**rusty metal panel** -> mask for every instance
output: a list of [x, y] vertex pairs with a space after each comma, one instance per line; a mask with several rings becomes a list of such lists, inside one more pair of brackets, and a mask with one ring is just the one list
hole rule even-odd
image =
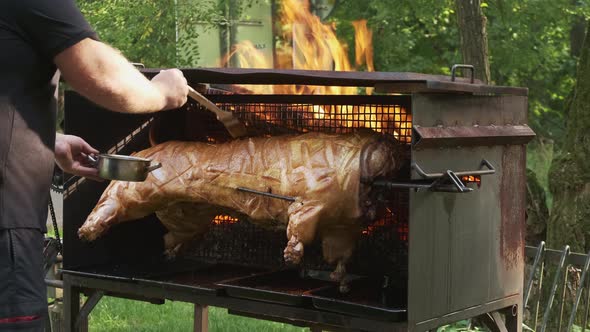
[[498, 86], [493, 86], [481, 84], [476, 84], [464, 82], [453, 82], [433, 80], [428, 80], [423, 82], [411, 82], [379, 83], [375, 84], [375, 91], [381, 93], [436, 93], [459, 94], [463, 94], [467, 93], [476, 94], [509, 95], [524, 96], [528, 96], [528, 89], [516, 87]]
[[[424, 191], [410, 192], [409, 277], [408, 308], [409, 324], [415, 326], [471, 307], [522, 294], [524, 269], [525, 145], [508, 145], [500, 144], [491, 146], [455, 147], [440, 147], [436, 146], [412, 150], [412, 161], [429, 173], [443, 173], [448, 170], [457, 171], [475, 170], [484, 158], [497, 170], [495, 174], [481, 176], [481, 187], [473, 185], [474, 191], [466, 193], [453, 193]], [[413, 95], [413, 124], [420, 127], [470, 126], [477, 124], [488, 126], [526, 125], [526, 97], [504, 96], [455, 96]], [[418, 179], [419, 175], [414, 171], [411, 178]]]
[[460, 126], [489, 126], [512, 125], [527, 125], [527, 97], [519, 96], [480, 96], [458, 95], [421, 95], [414, 95], [412, 100], [413, 120], [413, 125], [418, 125], [424, 127], [432, 127], [441, 126], [445, 127]]
[[444, 127], [440, 126], [434, 127], [424, 127], [417, 125], [413, 125], [414, 134], [413, 149], [444, 147], [488, 146], [499, 145], [517, 145], [526, 144], [535, 137], [535, 133], [526, 125], [485, 126], [458, 126]]

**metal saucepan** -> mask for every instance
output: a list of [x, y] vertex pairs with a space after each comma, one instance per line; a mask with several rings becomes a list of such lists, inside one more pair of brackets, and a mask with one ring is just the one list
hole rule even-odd
[[121, 155], [101, 154], [97, 156], [87, 155], [89, 164], [93, 167], [97, 168], [99, 173], [99, 177], [110, 180], [129, 181], [138, 182], [145, 181], [149, 173], [150, 172], [161, 167], [161, 163], [151, 164], [152, 160], [143, 158]]

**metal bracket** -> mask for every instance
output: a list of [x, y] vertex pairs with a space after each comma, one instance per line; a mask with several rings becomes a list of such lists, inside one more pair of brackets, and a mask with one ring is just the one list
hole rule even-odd
[[84, 304], [81, 308], [79, 312], [78, 317], [76, 317], [75, 326], [77, 330], [83, 322], [87, 322], [88, 317], [91, 312], [105, 294], [105, 292], [101, 290], [96, 290], [90, 295]]
[[452, 66], [451, 73], [451, 81], [454, 82], [455, 82], [456, 76], [456, 70], [457, 68], [466, 69], [470, 69], [471, 73], [471, 84], [475, 83], [474, 82], [474, 70], [475, 70], [473, 65], [461, 64], [456, 64]]
[[493, 174], [497, 171], [489, 161], [483, 159], [480, 164], [478, 170], [466, 171], [457, 171], [447, 170], [443, 173], [427, 173], [415, 162], [411, 163], [411, 167], [422, 179], [403, 182], [381, 181], [376, 181], [372, 183], [373, 186], [389, 188], [387, 189], [400, 188], [413, 189], [417, 191], [422, 189], [426, 189], [431, 191], [440, 192], [469, 193], [473, 191], [473, 189], [466, 186], [463, 182], [460, 177], [465, 176], [477, 176]]

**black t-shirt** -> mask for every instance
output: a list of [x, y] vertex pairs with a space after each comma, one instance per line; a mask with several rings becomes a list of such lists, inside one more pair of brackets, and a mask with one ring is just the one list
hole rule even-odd
[[54, 161], [56, 94], [57, 75], [53, 60], [56, 55], [87, 37], [96, 38], [95, 34], [76, 6], [73, 0], [0, 0], [0, 229], [25, 227], [46, 230], [47, 206]]

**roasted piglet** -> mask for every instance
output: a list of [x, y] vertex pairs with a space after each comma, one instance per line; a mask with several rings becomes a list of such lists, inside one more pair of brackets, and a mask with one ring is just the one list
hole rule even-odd
[[[352, 253], [364, 221], [375, 217], [375, 208], [370, 183], [375, 178], [395, 176], [400, 166], [395, 159], [397, 152], [396, 144], [371, 131], [350, 134], [336, 135], [317, 133], [309, 133], [301, 135], [252, 138], [217, 144], [171, 141], [156, 145], [135, 155], [163, 163], [161, 168], [153, 171], [144, 182], [111, 182], [96, 206], [78, 232], [80, 238], [93, 240], [102, 235], [114, 224], [143, 217], [155, 213], [169, 232], [164, 237], [167, 250], [173, 253], [184, 243], [204, 234], [215, 216], [221, 214], [236, 214], [248, 217], [251, 223], [263, 226], [281, 227], [286, 230], [287, 240], [284, 256], [286, 262], [296, 264], [301, 261], [305, 248], [317, 235], [322, 241], [323, 258], [329, 263], [338, 265], [332, 277], [339, 281], [343, 276], [345, 265]], [[294, 201], [285, 200], [236, 190], [240, 187], [291, 197]]]

